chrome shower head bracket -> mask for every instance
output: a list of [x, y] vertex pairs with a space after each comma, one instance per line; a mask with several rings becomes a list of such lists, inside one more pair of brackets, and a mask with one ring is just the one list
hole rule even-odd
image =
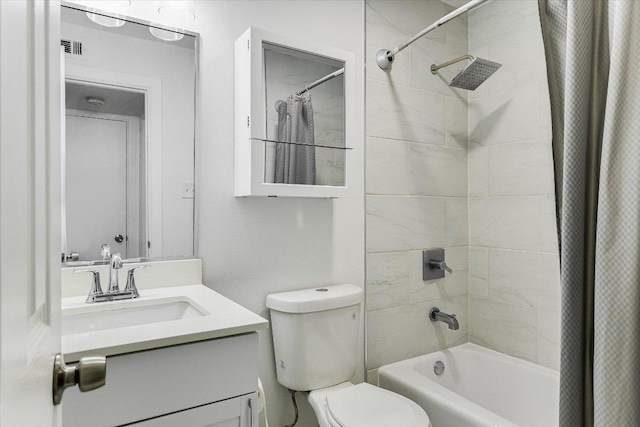
[[376, 54], [376, 60], [379, 67], [383, 70], [390, 70], [395, 57], [390, 50], [384, 49], [380, 49]]
[[439, 65], [432, 64], [430, 69], [431, 69], [432, 74], [437, 74], [438, 69], [444, 68], [459, 62], [466, 60], [474, 61], [475, 57], [471, 55], [465, 55], [458, 58], [449, 61]]

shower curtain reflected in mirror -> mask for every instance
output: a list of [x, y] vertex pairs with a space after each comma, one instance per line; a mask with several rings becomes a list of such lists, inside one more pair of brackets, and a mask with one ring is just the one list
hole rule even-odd
[[539, 0], [540, 12], [546, 55], [552, 109], [554, 154], [560, 231], [562, 289], [562, 327], [560, 413], [560, 426], [636, 426], [640, 417], [640, 374], [640, 162], [640, 80], [637, 75], [640, 58], [640, 2], [624, 0], [577, 1], [573, 0]]
[[276, 108], [278, 113], [277, 136], [278, 141], [287, 142], [294, 142], [298, 144], [286, 144], [276, 143], [276, 148], [274, 178], [275, 183], [314, 185], [316, 176], [314, 137], [314, 127], [313, 110], [310, 96], [291, 95], [286, 101], [278, 101]]

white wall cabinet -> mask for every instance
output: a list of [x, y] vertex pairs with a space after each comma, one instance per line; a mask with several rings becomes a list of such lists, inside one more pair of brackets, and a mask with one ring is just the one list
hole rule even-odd
[[[291, 38], [251, 27], [235, 41], [235, 196], [342, 198], [356, 195], [357, 168], [353, 167], [354, 156], [363, 155], [351, 149], [362, 139], [362, 131], [353, 119], [358, 113], [356, 94], [356, 67], [354, 53], [299, 38]], [[314, 142], [309, 144], [307, 139], [298, 139], [308, 131], [282, 132], [288, 136], [278, 135], [278, 105], [303, 90], [314, 99], [313, 113], [307, 111], [313, 123]], [[315, 179], [292, 180], [293, 171], [308, 167], [313, 164]], [[279, 163], [283, 169], [289, 167], [288, 179], [276, 178]], [[291, 150], [295, 147], [310, 154], [302, 161]], [[278, 149], [282, 149], [282, 159], [279, 161]]]
[[144, 426], [179, 426], [251, 427], [257, 424], [258, 336], [256, 332], [246, 334], [109, 357], [107, 359], [107, 373], [105, 386], [90, 393], [81, 393], [76, 387], [65, 392], [62, 410], [64, 427], [110, 427], [130, 424]]

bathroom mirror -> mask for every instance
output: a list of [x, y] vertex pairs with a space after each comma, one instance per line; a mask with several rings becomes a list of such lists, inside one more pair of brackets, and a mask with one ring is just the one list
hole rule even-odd
[[340, 197], [348, 194], [348, 167], [350, 126], [346, 118], [353, 102], [353, 54], [317, 44], [287, 38], [251, 27], [236, 43], [236, 196], [249, 196]]
[[119, 252], [124, 259], [194, 256], [194, 158], [195, 92], [197, 60], [197, 35], [122, 16], [117, 16], [65, 3], [61, 11], [61, 45], [64, 52], [64, 106], [63, 143], [62, 262], [90, 262], [101, 259], [101, 245], [109, 244], [111, 253]]
[[267, 135], [265, 143], [266, 164], [264, 182], [269, 183], [345, 186], [345, 130], [344, 87], [343, 62], [264, 42], [263, 47], [265, 74], [265, 100]]

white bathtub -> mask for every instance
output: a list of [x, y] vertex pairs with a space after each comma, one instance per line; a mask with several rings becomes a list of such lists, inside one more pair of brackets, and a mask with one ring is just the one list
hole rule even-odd
[[[468, 343], [456, 347], [384, 366], [379, 369], [379, 385], [409, 398], [419, 404], [428, 414], [434, 427], [552, 427], [558, 425], [559, 375], [556, 371], [472, 344]], [[434, 373], [434, 364], [441, 360], [445, 366], [444, 373], [439, 376]]]

